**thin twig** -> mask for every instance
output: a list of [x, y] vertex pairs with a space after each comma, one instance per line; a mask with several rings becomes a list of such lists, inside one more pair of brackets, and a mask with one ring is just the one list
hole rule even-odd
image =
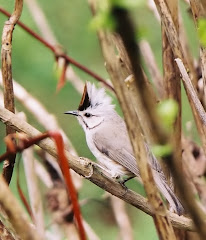
[[[45, 46], [51, 50], [57, 58], [61, 57], [66, 59], [68, 63], [70, 63], [77, 67], [97, 80], [101, 82], [109, 89], [114, 92], [114, 91], [113, 87], [109, 84], [102, 78], [97, 74], [92, 71], [85, 66], [81, 64], [72, 58], [67, 55], [63, 52], [58, 52], [58, 48], [52, 45], [41, 37], [36, 33], [24, 24], [22, 22], [18, 21], [17, 24], [28, 33], [31, 35]], [[0, 8], [0, 12], [7, 16], [10, 16], [10, 13], [9, 13], [2, 8]]]
[[[34, 20], [44, 39], [51, 43], [52, 43], [52, 45], [60, 46], [54, 34], [51, 29], [44, 13], [42, 9], [39, 5], [38, 1], [34, 0], [26, 0], [25, 2]], [[66, 77], [68, 81], [72, 83], [72, 84], [79, 93], [82, 94], [82, 90], [84, 87], [84, 83], [82, 79], [75, 73], [71, 65], [69, 65], [66, 70]], [[62, 69], [62, 66], [65, 60], [66, 59], [59, 58], [57, 64], [59, 69]]]
[[[14, 27], [16, 24], [21, 15], [22, 10], [23, 6], [23, 0], [16, 0], [15, 3], [15, 7], [14, 11], [10, 17], [5, 23], [2, 34], [2, 48], [1, 52], [2, 70], [2, 74], [4, 90], [4, 104], [7, 109], [15, 113], [14, 95], [13, 91], [12, 74], [12, 37], [14, 29]], [[15, 155], [11, 155], [9, 158], [5, 160], [3, 168], [3, 175], [7, 182], [9, 184], [11, 180], [15, 161]], [[14, 133], [14, 130], [8, 127], [6, 127], [6, 135]]]
[[114, 196], [111, 196], [110, 199], [111, 199], [111, 203], [114, 214], [117, 224], [119, 228], [120, 234], [122, 240], [131, 240], [135, 239], [133, 237], [131, 223], [129, 219], [128, 215], [126, 211], [125, 204], [125, 202], [118, 198]]
[[206, 134], [206, 113], [201, 103], [198, 98], [197, 93], [194, 88], [193, 86], [190, 78], [183, 63], [181, 59], [177, 58], [175, 60], [177, 64], [179, 69], [182, 76], [183, 81], [184, 81], [191, 99], [193, 102], [196, 109], [196, 112], [199, 118], [200, 119], [203, 126], [204, 131]]
[[141, 40], [139, 43], [139, 45], [142, 57], [143, 57], [146, 64], [147, 68], [150, 73], [152, 81], [153, 81], [158, 93], [159, 97], [162, 98], [163, 98], [163, 92], [164, 94], [163, 87], [163, 79], [162, 75], [159, 70], [159, 69], [155, 60], [155, 57], [151, 48], [150, 44], [145, 40]]
[[[69, 160], [70, 167], [80, 175], [81, 175], [88, 179], [98, 186], [114, 195], [135, 207], [139, 209], [152, 216], [154, 212], [153, 208], [151, 207], [146, 199], [140, 195], [130, 190], [125, 191], [125, 190], [119, 183], [103, 174], [104, 173], [100, 174], [101, 171], [102, 173], [102, 169], [98, 167], [98, 165], [85, 158], [79, 158], [72, 155], [66, 150], [66, 155]], [[2, 107], [0, 107], [0, 120], [4, 123], [10, 126], [19, 132], [24, 132], [30, 137], [34, 137], [40, 134], [38, 130], [33, 127], [14, 114]], [[174, 227], [188, 230], [195, 231], [195, 229], [191, 219], [187, 218], [183, 216], [179, 216], [176, 214], [167, 211], [167, 213], [171, 222]], [[56, 158], [57, 157], [56, 148], [54, 142], [49, 139], [45, 139], [38, 143], [41, 148]]]
[[33, 216], [34, 216], [34, 223], [36, 227], [38, 234], [43, 238], [41, 239], [45, 239], [44, 218], [43, 212], [43, 208], [41, 196], [39, 189], [38, 183], [35, 171], [35, 165], [34, 159], [33, 152], [32, 148], [30, 148], [23, 151], [22, 156], [24, 162], [24, 166], [26, 179], [31, 207]]

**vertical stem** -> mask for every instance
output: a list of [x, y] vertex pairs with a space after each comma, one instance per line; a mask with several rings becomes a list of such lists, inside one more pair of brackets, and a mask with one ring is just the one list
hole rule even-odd
[[[4, 100], [5, 108], [9, 110], [14, 113], [15, 111], [14, 96], [12, 78], [12, 36], [15, 24], [16, 24], [21, 15], [22, 10], [23, 6], [23, 0], [16, 0], [15, 4], [15, 8], [13, 13], [9, 19], [10, 20], [6, 21], [3, 29], [2, 38], [1, 60], [2, 62], [2, 74], [4, 89]], [[13, 154], [6, 160], [5, 160], [3, 168], [3, 175], [7, 183], [9, 184], [12, 176], [14, 164], [15, 162], [15, 154]], [[7, 135], [15, 132], [13, 129], [8, 126], [6, 128], [6, 133]]]
[[[163, 57], [163, 62], [164, 76], [163, 80], [164, 88], [164, 98], [169, 98], [174, 99], [177, 103], [179, 108], [178, 110], [178, 114], [176, 120], [173, 125], [173, 131], [171, 135], [171, 140], [173, 147], [174, 151], [173, 151], [176, 155], [174, 159], [176, 160], [178, 165], [180, 169], [182, 169], [181, 160], [182, 149], [181, 144], [181, 86], [179, 74], [179, 70], [174, 60], [175, 58], [171, 47], [165, 30], [165, 27], [162, 23], [162, 39], [163, 53], [162, 51]], [[167, 1], [167, 4], [174, 22], [177, 31], [177, 33], [179, 29], [178, 22], [178, 1], [176, 0], [169, 0], [171, 1]]]
[[[202, 70], [203, 88], [203, 92], [202, 101], [201, 101], [204, 107], [205, 110], [206, 108], [206, 48], [202, 46], [200, 48], [201, 69]], [[203, 8], [202, 3], [204, 2], [203, 0], [201, 4], [201, 1], [199, 0], [190, 0], [190, 3], [193, 16], [194, 21], [197, 28], [198, 28], [198, 20], [201, 18], [206, 17], [205, 11]]]

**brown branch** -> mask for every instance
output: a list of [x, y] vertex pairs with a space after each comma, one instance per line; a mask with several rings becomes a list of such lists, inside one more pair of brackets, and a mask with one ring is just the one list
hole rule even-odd
[[[19, 18], [20, 18], [23, 6], [23, 0], [16, 0], [15, 3], [15, 7], [14, 11], [10, 17], [8, 21], [6, 21], [3, 29], [2, 36], [2, 48], [1, 52], [2, 70], [2, 74], [4, 89], [4, 104], [7, 109], [13, 112], [15, 112], [14, 96], [13, 90], [12, 75], [12, 37], [14, 28]], [[3, 168], [3, 175], [5, 179], [8, 184], [10, 183], [12, 177], [13, 169], [15, 162], [15, 155], [11, 155], [8, 159], [5, 160]], [[14, 130], [9, 127], [6, 127], [6, 133], [7, 135], [15, 132], [14, 131]]]
[[[125, 82], [126, 85], [129, 90], [129, 91], [133, 91], [132, 81], [133, 83], [134, 81], [134, 76], [132, 73], [132, 67], [122, 40], [119, 34], [115, 33], [110, 36], [108, 35], [112, 40], [114, 44], [117, 49], [119, 54], [117, 64], [119, 65], [115, 68], [118, 69], [118, 79], [122, 79], [122, 82]], [[153, 128], [147, 114], [144, 110], [144, 105], [142, 105], [142, 102], [139, 95], [133, 94], [129, 94], [134, 108], [137, 115], [139, 119], [141, 125], [142, 131], [146, 138], [149, 144], [154, 142], [153, 130], [152, 132]], [[140, 69], [141, 73], [143, 77], [143, 89], [147, 88], [149, 93], [150, 99], [150, 101], [154, 103], [154, 104], [158, 101], [151, 84], [147, 78], [147, 77], [142, 68]], [[109, 41], [104, 42], [103, 44], [104, 39], [101, 35], [99, 38], [102, 43], [102, 45], [105, 44], [105, 50]], [[113, 53], [113, 57], [111, 54], [111, 62], [113, 61], [112, 59], [117, 57]], [[111, 52], [112, 54], [112, 49]], [[109, 60], [108, 63], [109, 65]]]
[[[194, 196], [191, 191], [189, 185], [186, 181], [182, 176], [182, 171], [179, 170], [177, 166], [173, 166], [173, 173], [178, 186], [180, 191], [179, 191], [190, 213], [190, 214], [194, 221], [201, 239], [205, 239], [206, 238], [205, 215], [198, 205], [196, 201]], [[201, 118], [201, 123], [204, 127], [205, 129], [206, 119], [206, 115], [204, 110], [198, 98], [190, 79], [186, 70], [181, 60], [176, 58], [176, 62], [182, 75], [183, 81], [184, 81], [190, 95], [189, 97], [190, 97], [197, 109], [197, 115], [198, 113], [200, 120]]]
[[[80, 175], [81, 175], [88, 179], [95, 184], [101, 188], [107, 191], [128, 203], [133, 206], [139, 209], [152, 216], [154, 214], [154, 210], [149, 204], [147, 199], [136, 193], [128, 189], [127, 193], [124, 188], [117, 182], [113, 179], [108, 177], [103, 173], [99, 173], [102, 172], [102, 169], [98, 167], [98, 165], [85, 158], [79, 158], [72, 155], [66, 150], [66, 155], [69, 160], [70, 167]], [[13, 128], [17, 131], [26, 133], [30, 137], [34, 137], [39, 136], [40, 132], [17, 116], [4, 108], [0, 106], [0, 120], [7, 125], [11, 126]], [[167, 211], [167, 213], [171, 222], [174, 227], [188, 230], [195, 231], [195, 229], [191, 219], [187, 218], [183, 216], [179, 216], [176, 214]], [[38, 143], [41, 148], [56, 158], [57, 158], [56, 148], [54, 142], [49, 139], [45, 139]]]
[[29, 221], [27, 217], [19, 204], [16, 199], [13, 195], [2, 176], [0, 176], [0, 190], [1, 188], [0, 195], [0, 202], [1, 206], [9, 218], [9, 221], [12, 225], [16, 232], [22, 240], [39, 240], [40, 238], [35, 230]]
[[[61, 57], [65, 59], [68, 63], [70, 63], [80, 69], [94, 78], [98, 81], [102, 82], [107, 88], [114, 92], [115, 92], [112, 86], [109, 84], [102, 78], [97, 74], [92, 71], [85, 66], [81, 64], [72, 58], [67, 55], [63, 52], [59, 53], [56, 47], [52, 45], [41, 37], [36, 33], [28, 27], [23, 23], [19, 21], [18, 20], [17, 24], [28, 33], [48, 48], [54, 53], [55, 57]], [[0, 8], [0, 12], [9, 17], [10, 15], [10, 13], [9, 13], [2, 8]]]
[[[179, 11], [179, 40], [181, 43], [182, 49], [185, 57], [186, 57], [189, 67], [190, 70], [193, 76], [194, 75], [196, 79], [197, 77], [197, 75], [196, 70], [194, 66], [193, 58], [191, 54], [191, 52], [189, 48], [188, 39], [187, 39], [183, 23], [182, 17]], [[147, 4], [149, 8], [149, 10], [151, 10], [159, 23], [161, 22], [160, 16], [157, 10], [157, 8], [154, 2], [154, 0], [148, 0], [148, 2]], [[188, 4], [187, 0], [185, 0], [187, 3]]]
[[40, 190], [37, 177], [35, 171], [35, 163], [33, 154], [33, 150], [34, 149], [30, 148], [24, 151], [23, 150], [22, 156], [24, 164], [24, 168], [26, 179], [26, 183], [27, 185], [29, 198], [35, 225], [38, 233], [42, 238], [43, 239], [45, 239], [45, 230], [43, 209], [42, 198], [41, 200]]
[[197, 78], [195, 74], [194, 76], [194, 72], [191, 68], [190, 70], [190, 65], [188, 62], [187, 58], [184, 57], [184, 53], [181, 44], [181, 42], [178, 35], [177, 30], [175, 26], [174, 22], [172, 18], [169, 10], [165, 1], [166, 0], [154, 0], [155, 3], [159, 13], [161, 17], [162, 24], [165, 26], [165, 30], [167, 35], [168, 40], [172, 49], [175, 58], [178, 58], [183, 59], [184, 62], [183, 62], [185, 66], [189, 69], [189, 73], [193, 84], [196, 88], [197, 84]]
[[150, 73], [151, 78], [157, 90], [159, 98], [162, 99], [163, 97], [164, 92], [163, 89], [163, 79], [162, 75], [159, 70], [157, 64], [155, 60], [155, 57], [150, 45], [146, 40], [142, 40], [139, 42], [139, 46], [140, 48], [141, 54], [146, 64], [147, 68]]
[[126, 208], [125, 202], [120, 199], [116, 197], [111, 195], [111, 197], [110, 198], [113, 212], [118, 226], [120, 234], [122, 240], [131, 240], [135, 239], [133, 237], [131, 223], [127, 213]]
[[[203, 87], [203, 91], [202, 102], [205, 109], [206, 109], [206, 48], [202, 46], [200, 48], [201, 69], [202, 71]], [[190, 4], [193, 16], [194, 21], [197, 28], [198, 28], [198, 20], [206, 16], [206, 15], [200, 0], [190, 0]]]
[[[187, 62], [187, 58], [185, 58], [183, 52], [179, 38], [172, 18], [170, 14], [170, 12], [165, 1], [166, 0], [154, 0], [156, 4], [158, 10], [161, 16], [162, 23], [164, 24], [166, 33], [175, 58], [180, 58], [183, 62], [184, 66], [188, 69], [189, 69], [188, 74], [190, 78], [195, 89], [196, 89], [196, 85], [197, 81], [196, 80], [196, 76], [191, 73], [193, 73], [188, 66]], [[188, 97], [189, 102], [192, 109], [192, 110], [199, 134], [203, 145], [203, 149], [206, 155], [206, 138], [205, 129], [204, 125], [201, 124], [201, 119], [199, 118], [199, 114], [196, 113], [197, 109], [194, 103], [190, 97]], [[184, 81], [183, 80], [184, 87], [187, 94], [188, 95], [190, 95]]]
[[[182, 157], [181, 134], [181, 125], [182, 121], [181, 114], [182, 110], [181, 105], [181, 83], [179, 79], [179, 71], [177, 66], [174, 61], [174, 55], [168, 39], [164, 25], [162, 25], [162, 52], [164, 76], [163, 80], [164, 90], [164, 99], [173, 99], [178, 105], [178, 112], [175, 120], [172, 127], [172, 130], [169, 141], [173, 147], [173, 152], [175, 155], [174, 159], [179, 168], [182, 169], [182, 163], [181, 161]], [[179, 33], [178, 12], [178, 0], [167, 1], [168, 6], [176, 28]], [[166, 169], [167, 175], [169, 181], [171, 173]]]
[[205, 13], [206, 13], [206, 1], [205, 0], [201, 0], [202, 5]]
[[[58, 154], [58, 158], [60, 167], [66, 184], [67, 190], [70, 195], [72, 204], [73, 205], [74, 215], [76, 219], [79, 229], [80, 236], [81, 240], [86, 240], [86, 237], [83, 225], [79, 206], [77, 198], [77, 196], [72, 179], [69, 168], [69, 163], [65, 155], [64, 148], [63, 138], [59, 132], [51, 131], [50, 132], [44, 133], [30, 139], [26, 138], [26, 136], [22, 134], [16, 135], [18, 134], [8, 135], [5, 139], [8, 147], [8, 151], [0, 157], [0, 161], [12, 154], [23, 151], [24, 150], [44, 139], [49, 137], [53, 139], [55, 142]], [[17, 138], [20, 144], [16, 145], [12, 142], [13, 138]]]
[[9, 229], [6, 228], [6, 227], [0, 219], [0, 232], [1, 240], [17, 240], [17, 236], [16, 238], [13, 233], [12, 235], [9, 230]]
[[[118, 96], [121, 100], [120, 104], [121, 104], [125, 119], [128, 131], [131, 141], [140, 172], [140, 175], [149, 201], [157, 212], [153, 217], [159, 237], [162, 239], [176, 239], [174, 233], [171, 223], [168, 218], [165, 208], [163, 204], [152, 174], [152, 171], [149, 165], [148, 160], [148, 155], [146, 151], [144, 141], [141, 135], [141, 129], [137, 115], [135, 118], [133, 108], [129, 107], [130, 103], [130, 97], [124, 94], [125, 88], [122, 83], [118, 80], [112, 78]], [[140, 95], [140, 98], [144, 107], [145, 105], [145, 112], [148, 116], [148, 119], [151, 119], [151, 114], [152, 116], [155, 110], [150, 108], [155, 104], [148, 101], [149, 96], [148, 94], [149, 92], [147, 88], [145, 88], [144, 77], [141, 68], [139, 56], [139, 50], [136, 44], [134, 31], [133, 26], [129, 18], [128, 14], [126, 10], [114, 6], [111, 12], [116, 21], [116, 31], [120, 34], [129, 58], [135, 79], [133, 85], [133, 94], [136, 96]], [[162, 216], [159, 215], [160, 212], [162, 212]], [[113, 70], [118, 71], [118, 68]], [[151, 121], [152, 125], [155, 123]], [[111, 71], [110, 74], [114, 74]], [[159, 127], [158, 125], [155, 126]]]

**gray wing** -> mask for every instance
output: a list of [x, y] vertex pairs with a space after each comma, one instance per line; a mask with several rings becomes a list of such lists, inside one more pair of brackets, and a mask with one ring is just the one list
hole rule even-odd
[[[106, 123], [106, 127], [104, 124], [93, 136], [93, 139], [94, 143], [99, 151], [103, 153], [111, 159], [123, 166], [137, 176], [139, 176], [139, 169], [138, 169], [136, 160], [134, 156], [133, 151], [128, 134], [126, 128], [125, 124], [122, 120], [112, 124]], [[165, 181], [166, 180], [163, 172], [161, 167], [159, 163], [155, 157], [151, 152], [148, 145], [145, 142], [145, 146], [148, 154], [149, 160], [151, 166], [154, 171], [157, 171], [160, 176], [161, 179]]]
[[132, 149], [128, 135], [124, 123], [118, 122], [117, 124], [111, 125], [107, 123], [105, 128], [103, 125], [93, 136], [93, 139], [94, 143], [99, 151], [103, 153], [111, 159], [123, 166], [131, 172], [135, 174], [137, 176], [139, 176], [139, 170], [137, 166], [136, 160], [134, 157]]

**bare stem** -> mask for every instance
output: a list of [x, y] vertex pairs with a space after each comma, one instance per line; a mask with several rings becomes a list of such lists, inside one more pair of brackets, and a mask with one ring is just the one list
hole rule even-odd
[[19, 235], [22, 240], [37, 240], [41, 239], [38, 235], [36, 231], [31, 225], [27, 217], [22, 209], [16, 199], [11, 192], [5, 181], [1, 175], [0, 177], [0, 190], [1, 188], [0, 195], [0, 200], [1, 206], [4, 210], [7, 215], [8, 215], [10, 222], [18, 235]]
[[[8, 21], [6, 21], [3, 29], [2, 36], [2, 47], [1, 52], [2, 70], [2, 74], [4, 89], [4, 104], [6, 108], [12, 112], [15, 112], [14, 96], [12, 78], [12, 38], [14, 27], [16, 24], [21, 15], [22, 10], [23, 6], [23, 0], [16, 0], [15, 3], [15, 8], [13, 13], [10, 17]], [[15, 161], [15, 155], [10, 155], [10, 157], [9, 158], [5, 160], [3, 168], [3, 175], [7, 183], [9, 184], [12, 177], [13, 169]], [[9, 127], [6, 127], [6, 133], [7, 135], [15, 132], [13, 129]]]

